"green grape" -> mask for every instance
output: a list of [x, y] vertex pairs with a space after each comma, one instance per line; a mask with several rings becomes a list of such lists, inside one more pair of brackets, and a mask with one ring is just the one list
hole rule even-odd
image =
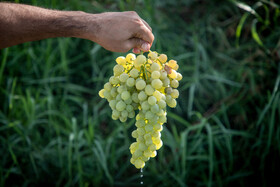
[[113, 96], [111, 97], [116, 97], [118, 95], [117, 88], [115, 87], [113, 87], [110, 92], [110, 94]]
[[181, 74], [177, 72], [177, 75], [176, 80], [180, 81], [181, 79], [182, 81], [182, 75]]
[[138, 70], [134, 68], [130, 71], [130, 76], [134, 78], [137, 78], [139, 75], [139, 70]]
[[143, 65], [146, 61], [146, 57], [143, 55], [138, 55], [134, 63], [134, 66], [137, 68], [141, 67], [141, 65]]
[[160, 65], [159, 64], [154, 62], [154, 64], [153, 62], [150, 68], [150, 69], [152, 72], [155, 71], [160, 71]]
[[135, 117], [135, 113], [136, 112], [132, 111], [128, 113], [128, 117], [130, 118], [134, 118]]
[[117, 89], [117, 92], [120, 94], [125, 91], [127, 91], [127, 89], [124, 85], [120, 85]]
[[144, 128], [141, 127], [137, 129], [137, 131], [138, 135], [142, 136], [146, 133], [145, 132]]
[[129, 112], [135, 111], [133, 109], [133, 106], [129, 104], [126, 106], [126, 110]]
[[120, 83], [120, 81], [118, 77], [112, 76], [111, 76], [109, 80], [109, 81], [112, 85], [116, 85]]
[[138, 103], [139, 103], [140, 100], [138, 98], [138, 93], [136, 92], [134, 92], [131, 97], [133, 101], [133, 102]]
[[171, 97], [175, 99], [179, 97], [179, 91], [177, 89], [173, 89], [170, 95], [171, 95]]
[[143, 101], [145, 102], [142, 102], [141, 106], [142, 110], [149, 110], [150, 109], [150, 105], [149, 105], [148, 101]]
[[149, 96], [153, 95], [154, 91], [155, 91], [153, 87], [149, 84], [145, 87], [145, 93]]
[[116, 64], [118, 65], [115, 65], [113, 69], [114, 73], [115, 76], [119, 76], [124, 70], [124, 67], [122, 65]]
[[178, 80], [174, 79], [173, 79], [170, 84], [172, 86], [170, 87], [176, 88], [180, 85], [179, 84]]
[[156, 60], [158, 55], [157, 54], [156, 52], [150, 52], [148, 55], [148, 57], [152, 60]]
[[112, 89], [112, 85], [108, 82], [104, 85], [104, 89], [108, 91], [110, 91]]
[[162, 81], [159, 79], [156, 79], [152, 80], [152, 87], [156, 89], [161, 89], [163, 85]]
[[172, 98], [172, 99], [167, 101], [167, 105], [172, 108], [175, 108], [177, 104], [176, 100]]
[[121, 98], [124, 100], [126, 100], [130, 98], [130, 92], [126, 91], [125, 91], [121, 93]]
[[149, 104], [151, 105], [155, 105], [157, 101], [157, 99], [153, 96], [149, 96], [148, 101]]
[[126, 82], [127, 86], [133, 87], [135, 84], [135, 79], [130, 77], [131, 78], [128, 78]]
[[142, 91], [138, 94], [138, 98], [141, 102], [142, 101], [146, 100], [147, 96], [145, 92], [143, 91]]
[[119, 118], [121, 114], [118, 110], [113, 110], [112, 113], [112, 115], [117, 116], [115, 117]]
[[145, 88], [146, 86], [146, 82], [145, 81], [141, 79], [142, 80], [137, 81], [136, 84], [136, 88], [139, 90], [141, 90]]
[[160, 73], [159, 71], [153, 71], [151, 75], [152, 78], [155, 79], [159, 79], [161, 74]]
[[126, 108], [126, 104], [122, 101], [118, 101], [118, 103], [116, 105], [116, 109], [121, 112], [122, 111]]
[[169, 78], [165, 78], [163, 81], [163, 87], [168, 87], [170, 84], [170, 79]]
[[119, 77], [119, 80], [122, 82], [126, 82], [129, 77], [130, 76], [126, 73], [122, 73]]
[[161, 99], [161, 100], [158, 101], [158, 104], [159, 108], [163, 109], [166, 108], [166, 102], [165, 101]]
[[132, 104], [132, 98], [130, 97], [127, 99], [123, 101], [128, 105]]
[[151, 107], [151, 112], [156, 113], [158, 113], [160, 109], [159, 108], [158, 104], [156, 104]]
[[99, 92], [99, 96], [102, 98], [104, 98], [104, 95], [105, 89], [101, 89]]
[[149, 132], [153, 130], [153, 126], [149, 124], [148, 123], [145, 127], [145, 129], [148, 133]]
[[145, 115], [145, 118], [149, 120], [151, 120], [154, 116], [154, 115], [151, 111], [147, 111]]
[[162, 94], [157, 90], [156, 89], [153, 93], [153, 95], [156, 99], [157, 101], [161, 100], [162, 96]]
[[111, 100], [109, 103], [109, 107], [110, 105], [111, 109], [115, 109], [116, 107], [117, 101], [116, 100]]

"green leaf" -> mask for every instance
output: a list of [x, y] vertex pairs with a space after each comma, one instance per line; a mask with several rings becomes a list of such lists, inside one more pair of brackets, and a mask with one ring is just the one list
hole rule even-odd
[[256, 19], [254, 19], [252, 24], [251, 33], [253, 38], [260, 46], [264, 47], [264, 46], [257, 32], [257, 30], [256, 26], [258, 22], [258, 20]]

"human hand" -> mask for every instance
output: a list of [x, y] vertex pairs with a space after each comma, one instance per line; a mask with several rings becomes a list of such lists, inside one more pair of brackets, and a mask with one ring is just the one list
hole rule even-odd
[[149, 51], [154, 39], [151, 27], [142, 19], [138, 15], [135, 11], [130, 11], [128, 12], [112, 12], [97, 14], [92, 14], [96, 19], [96, 24], [88, 24], [88, 32], [92, 31], [95, 33], [88, 33], [89, 39], [99, 44], [108, 50], [115, 52], [126, 52], [133, 48], [133, 53], [140, 53], [140, 50], [145, 51]]

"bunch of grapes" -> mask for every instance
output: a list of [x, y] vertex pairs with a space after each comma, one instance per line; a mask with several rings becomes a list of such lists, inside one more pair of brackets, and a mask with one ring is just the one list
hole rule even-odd
[[[162, 126], [167, 120], [166, 106], [174, 108], [177, 104], [176, 100], [179, 96], [179, 92], [177, 89], [182, 78], [181, 74], [177, 72], [179, 66], [175, 60], [171, 60], [167, 61], [167, 56], [164, 54], [160, 54], [150, 51], [147, 58], [143, 53], [136, 57], [134, 53], [130, 53], [125, 57], [121, 56], [116, 59], [117, 64], [113, 67], [114, 74], [99, 92], [100, 97], [104, 98], [108, 101], [112, 111], [112, 119], [124, 122], [129, 118], [133, 118], [136, 116], [136, 121], [135, 126], [138, 128], [132, 132], [132, 137], [136, 139], [136, 142], [132, 143], [130, 147], [130, 151], [132, 155], [131, 162], [138, 169], [145, 167], [145, 162], [157, 155], [157, 150], [160, 149], [163, 144], [161, 137]], [[139, 110], [137, 115], [134, 112]]]

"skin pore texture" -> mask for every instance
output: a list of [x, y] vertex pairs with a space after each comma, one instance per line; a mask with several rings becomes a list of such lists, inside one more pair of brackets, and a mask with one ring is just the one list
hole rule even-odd
[[13, 3], [4, 3], [0, 2], [0, 49], [27, 42], [40, 40], [49, 38], [62, 37], [73, 37], [86, 39], [97, 43], [106, 49], [115, 52], [126, 52], [133, 48], [133, 52], [138, 53], [141, 51], [148, 51], [153, 43], [154, 38], [151, 27], [133, 11], [123, 12], [109, 12], [97, 14], [86, 13], [81, 11], [62, 11], [46, 9], [33, 6]]

